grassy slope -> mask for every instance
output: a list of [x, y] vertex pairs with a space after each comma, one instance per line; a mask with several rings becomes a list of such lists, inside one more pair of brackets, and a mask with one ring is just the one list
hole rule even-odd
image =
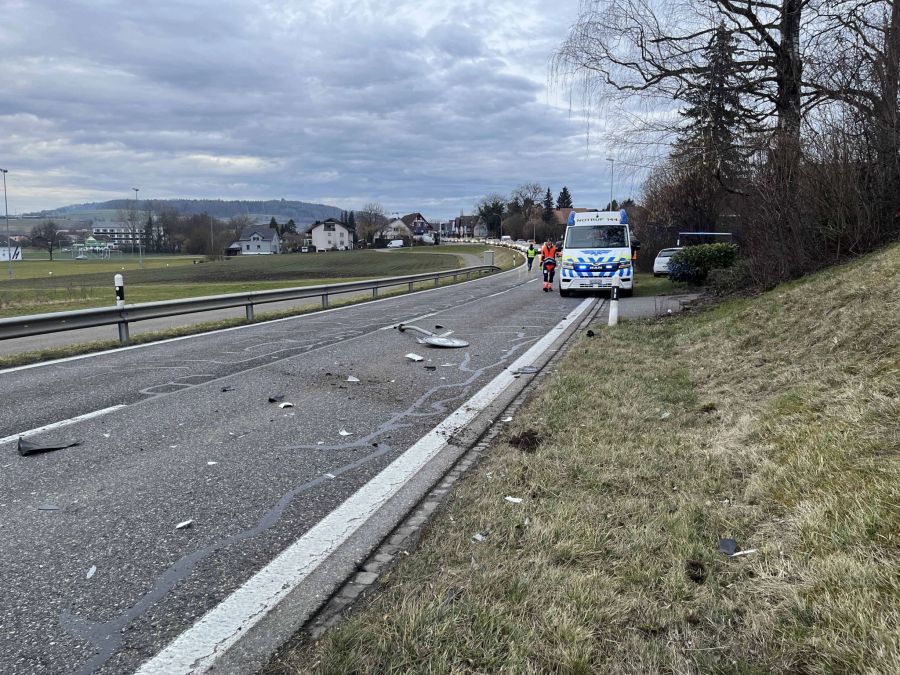
[[222, 261], [193, 264], [193, 259], [175, 258], [147, 259], [143, 270], [139, 269], [137, 260], [85, 261], [62, 260], [54, 261], [27, 261], [17, 264], [13, 281], [0, 281], [0, 317], [102, 306], [113, 303], [112, 277], [125, 266], [126, 296], [129, 303], [227, 293], [409, 274], [464, 267], [460, 253], [480, 253], [484, 247], [465, 247], [436, 247], [389, 253], [372, 251], [334, 252], [312, 255], [251, 256]]
[[[900, 245], [876, 255], [779, 288], [759, 298], [726, 303], [707, 313], [654, 323], [628, 324], [581, 339], [512, 426], [512, 433], [532, 427], [544, 436], [537, 452], [527, 453], [501, 441], [431, 525], [416, 553], [402, 561], [370, 605], [314, 645], [303, 645], [269, 670], [336, 672], [771, 672], [900, 672]], [[730, 560], [716, 551], [719, 537], [730, 537], [758, 553]], [[502, 500], [506, 494], [525, 498], [518, 506]], [[472, 544], [471, 535], [488, 531], [487, 540]]]

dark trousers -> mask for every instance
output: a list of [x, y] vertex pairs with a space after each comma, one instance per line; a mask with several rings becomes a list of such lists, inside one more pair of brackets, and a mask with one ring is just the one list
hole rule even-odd
[[544, 265], [543, 268], [543, 277], [545, 282], [552, 283], [554, 279], [555, 271], [555, 265]]

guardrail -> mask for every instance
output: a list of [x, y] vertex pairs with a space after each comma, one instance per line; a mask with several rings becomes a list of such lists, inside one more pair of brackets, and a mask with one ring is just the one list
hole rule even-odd
[[465, 268], [364, 281], [219, 295], [185, 299], [153, 302], [32, 315], [0, 319], [0, 340], [100, 326], [118, 324], [120, 343], [129, 343], [129, 322], [245, 306], [247, 321], [253, 321], [255, 306], [273, 302], [321, 297], [323, 309], [328, 307], [330, 296], [371, 290], [373, 298], [377, 296], [380, 289], [406, 285], [411, 293], [414, 284], [431, 281], [438, 287], [441, 279], [465, 277], [470, 280], [472, 276], [500, 270], [495, 265], [481, 265]]

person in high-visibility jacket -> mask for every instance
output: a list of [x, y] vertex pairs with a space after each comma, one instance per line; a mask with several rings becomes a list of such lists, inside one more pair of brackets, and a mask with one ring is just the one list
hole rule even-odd
[[534, 260], [537, 255], [538, 251], [534, 248], [534, 244], [530, 242], [529, 247], [526, 251], [527, 266], [527, 270], [530, 271], [532, 270]]
[[543, 272], [543, 289], [546, 293], [552, 291], [552, 287], [555, 273], [556, 264], [556, 256], [557, 250], [555, 244], [548, 239], [543, 246], [541, 252], [541, 265]]

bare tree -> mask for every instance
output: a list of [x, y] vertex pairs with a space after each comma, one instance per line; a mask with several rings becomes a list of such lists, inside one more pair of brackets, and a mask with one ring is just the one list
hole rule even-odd
[[371, 242], [376, 236], [382, 232], [386, 224], [385, 212], [383, 206], [377, 202], [369, 202], [362, 207], [362, 209], [355, 212], [355, 217], [358, 237]]
[[60, 235], [58, 225], [52, 220], [46, 220], [32, 228], [31, 236], [34, 243], [47, 249], [51, 262], [53, 259], [53, 253], [54, 247], [64, 238]]

